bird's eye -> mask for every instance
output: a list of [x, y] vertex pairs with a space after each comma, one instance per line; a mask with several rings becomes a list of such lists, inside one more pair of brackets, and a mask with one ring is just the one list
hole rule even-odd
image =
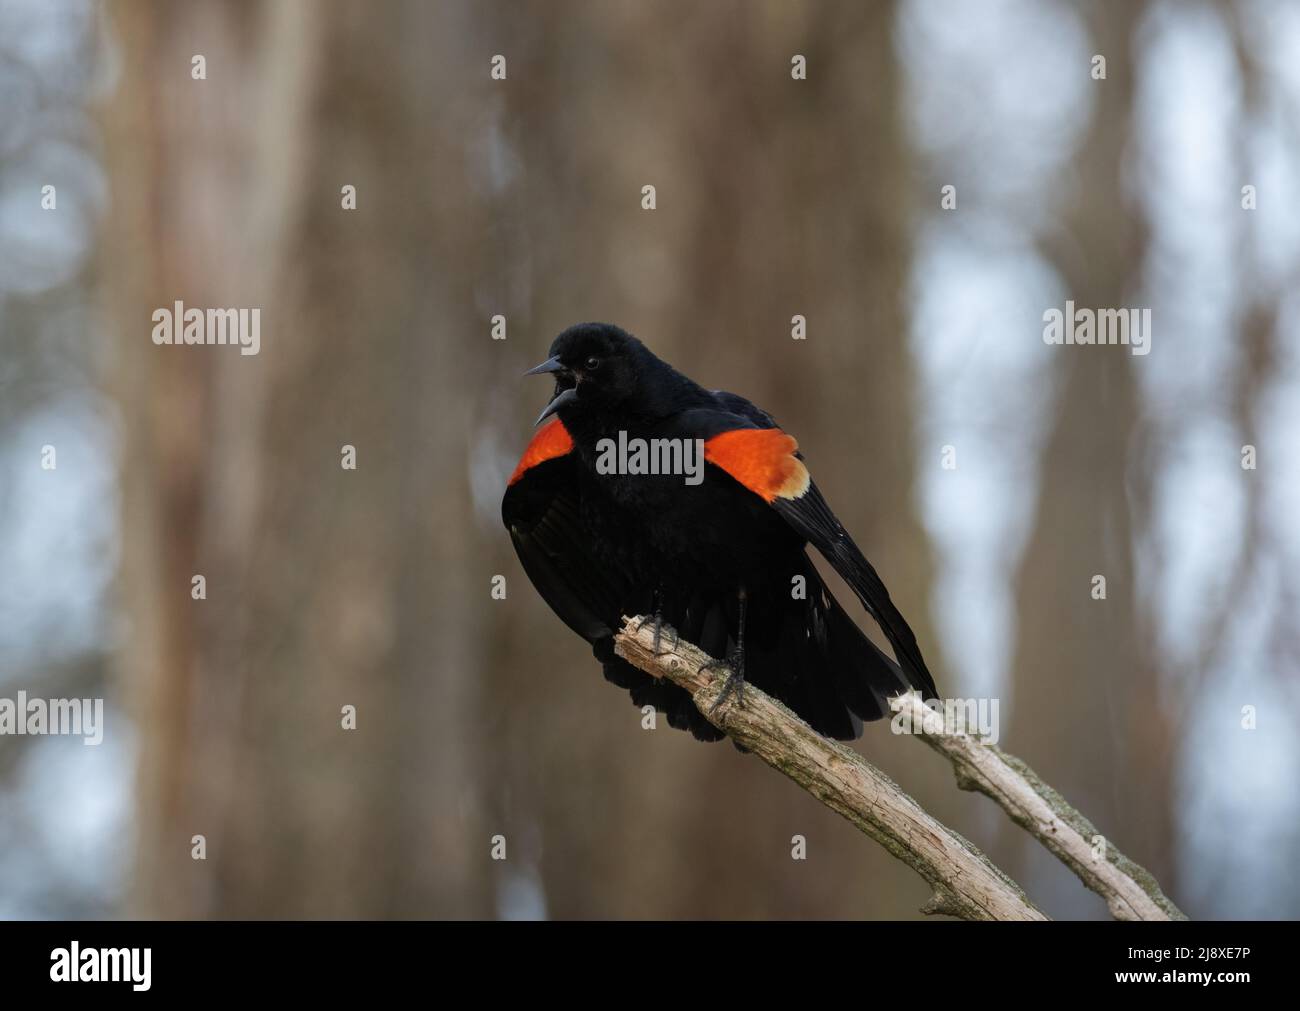
[[590, 357], [586, 360], [585, 367], [587, 371], [594, 371], [600, 366], [600, 359], [596, 357]]

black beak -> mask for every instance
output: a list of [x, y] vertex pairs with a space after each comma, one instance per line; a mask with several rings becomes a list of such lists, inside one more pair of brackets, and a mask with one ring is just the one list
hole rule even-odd
[[564, 371], [565, 367], [560, 361], [558, 356], [554, 356], [535, 367], [523, 373], [523, 376], [529, 376]]
[[[577, 396], [576, 387], [571, 387], [561, 390], [557, 386], [557, 393], [535, 421], [535, 427], [564, 406], [574, 401]], [[559, 357], [555, 356], [524, 373], [525, 376], [553, 373], [568, 374], [569, 370], [560, 362]]]
[[535, 421], [535, 427], [540, 424], [547, 418], [566, 405], [577, 399], [577, 387], [570, 387], [559, 392], [548, 404]]

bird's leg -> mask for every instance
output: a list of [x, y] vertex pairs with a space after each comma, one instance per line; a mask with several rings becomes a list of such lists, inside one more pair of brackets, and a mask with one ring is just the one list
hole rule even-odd
[[[652, 649], [655, 656], [661, 655], [663, 651], [660, 650], [663, 621], [663, 589], [656, 589], [653, 594], [652, 604], [653, 614], [645, 616], [635, 629], [637, 633], [652, 616], [654, 621], [654, 631]], [[679, 644], [679, 636], [674, 629], [675, 635], [673, 649]]]
[[672, 644], [667, 650], [660, 650], [660, 634], [662, 623], [661, 616], [657, 616], [653, 650], [655, 656], [661, 656], [667, 653], [675, 651], [680, 643], [680, 634], [675, 627], [671, 628], [674, 634]]
[[747, 600], [746, 591], [742, 587], [738, 594], [739, 618], [736, 642], [726, 661], [714, 661], [704, 666], [702, 670], [718, 667], [725, 667], [729, 672], [722, 690], [710, 709], [710, 713], [716, 711], [731, 694], [735, 693], [737, 704], [743, 706], [745, 675], [745, 648], [744, 644]]
[[638, 633], [645, 625], [649, 621], [653, 618], [656, 624], [656, 647], [657, 649], [658, 631], [658, 626], [661, 620], [660, 591], [656, 590], [652, 595], [652, 604], [650, 612], [642, 616], [633, 632]]

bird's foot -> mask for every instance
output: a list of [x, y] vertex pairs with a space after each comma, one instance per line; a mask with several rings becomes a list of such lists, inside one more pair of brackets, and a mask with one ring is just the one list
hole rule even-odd
[[727, 677], [721, 691], [709, 710], [710, 714], [715, 713], [730, 696], [735, 695], [737, 705], [743, 707], [745, 678], [744, 671], [744, 656], [741, 650], [733, 649], [726, 660], [718, 660], [712, 661], [701, 668], [701, 672], [713, 669], [726, 669]]
[[660, 640], [657, 627], [653, 651], [656, 656], [676, 651], [680, 643], [680, 636], [676, 628], [671, 628], [672, 633], [672, 644], [667, 650], [659, 650]]
[[676, 629], [672, 628], [673, 636], [673, 643], [669, 650], [661, 650], [662, 634], [664, 625], [662, 613], [656, 609], [655, 614], [644, 616], [634, 631], [638, 633], [651, 619], [654, 623], [654, 629], [652, 651], [656, 657], [675, 650], [680, 642], [680, 636]]

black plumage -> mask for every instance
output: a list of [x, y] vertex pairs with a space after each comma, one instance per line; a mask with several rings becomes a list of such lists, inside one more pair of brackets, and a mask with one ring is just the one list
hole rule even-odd
[[[708, 741], [722, 737], [677, 685], [654, 679], [614, 655], [612, 637], [623, 615], [653, 614], [714, 656], [729, 658], [733, 673], [783, 701], [815, 729], [837, 739], [857, 737], [863, 722], [886, 714], [888, 697], [915, 687], [928, 699], [937, 693], [912, 631], [891, 601], [883, 582], [840, 524], [808, 474], [795, 444], [767, 413], [736, 394], [705, 390], [651, 353], [641, 342], [612, 324], [582, 324], [566, 330], [552, 343], [549, 360], [533, 371], [556, 376], [555, 393], [539, 421], [545, 423], [523, 457], [503, 497], [502, 514], [524, 569], [541, 595], [566, 624], [591, 644], [608, 680], [629, 691], [637, 706], [654, 705], [672, 724]], [[689, 484], [678, 474], [602, 473], [598, 463], [622, 432], [624, 441], [668, 439], [704, 448], [706, 459], [699, 484]], [[848, 617], [823, 583], [805, 549], [814, 546], [843, 578], [887, 636], [898, 660], [880, 651]]]

